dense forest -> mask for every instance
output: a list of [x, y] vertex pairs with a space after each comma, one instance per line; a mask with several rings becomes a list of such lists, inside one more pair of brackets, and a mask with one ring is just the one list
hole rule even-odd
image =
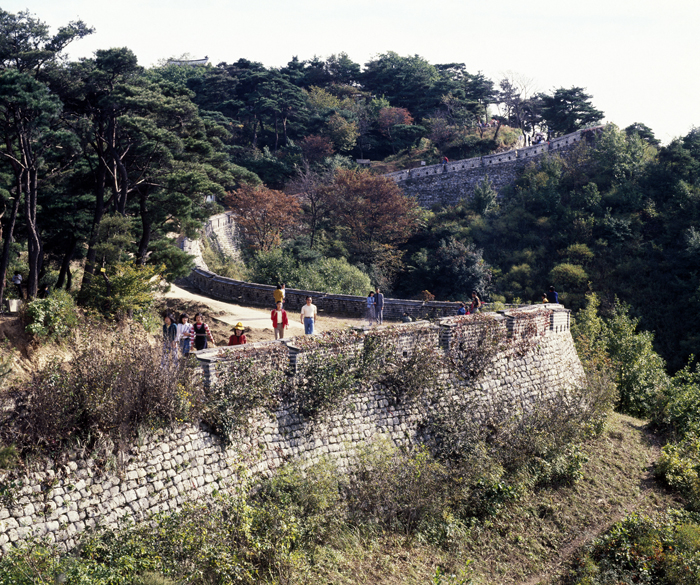
[[[241, 261], [214, 263], [220, 272], [257, 281], [360, 294], [376, 283], [395, 296], [459, 300], [475, 289], [492, 301], [539, 302], [546, 287], [555, 284], [565, 305], [578, 310], [587, 291], [598, 292], [604, 313], [612, 314], [617, 298], [629, 306], [644, 328], [655, 331], [657, 348], [675, 371], [698, 349], [698, 185], [700, 177], [700, 134], [695, 131], [662, 147], [643, 123], [621, 130], [609, 125], [592, 149], [584, 147], [564, 159], [552, 156], [527, 169], [514, 186], [498, 197], [486, 180], [470, 198], [451, 208], [421, 209], [380, 173], [440, 159], [476, 156], [515, 146], [520, 136], [557, 136], [597, 123], [604, 117], [581, 87], [560, 88], [548, 93], [533, 93], [528, 83], [513, 76], [494, 81], [460, 63], [432, 64], [417, 55], [381, 54], [361, 66], [344, 53], [302, 61], [294, 56], [285, 67], [272, 68], [244, 59], [199, 67], [166, 60], [159, 66], [144, 70], [128, 47], [99, 50], [92, 59], [66, 60], [64, 49], [93, 31], [84, 23], [73, 21], [54, 34], [31, 13], [0, 13], [0, 185], [3, 249], [0, 265], [0, 297], [16, 294], [7, 284], [16, 270], [23, 274], [31, 298], [46, 287], [76, 289], [87, 304], [106, 280], [129, 264], [174, 278], [188, 273], [192, 260], [175, 245], [175, 235], [196, 236], [204, 219], [224, 206], [236, 212], [245, 246]], [[357, 158], [374, 161], [369, 171], [357, 167]]]

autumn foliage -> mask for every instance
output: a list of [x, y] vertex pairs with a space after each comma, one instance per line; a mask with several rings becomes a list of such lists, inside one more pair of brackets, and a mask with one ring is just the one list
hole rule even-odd
[[418, 228], [419, 207], [414, 199], [404, 196], [396, 184], [391, 180], [381, 176], [372, 175], [364, 171], [338, 170], [332, 183], [320, 188], [328, 201], [335, 227], [354, 259], [367, 265], [374, 264], [386, 274], [391, 274], [401, 266], [401, 254], [398, 247], [409, 239]]
[[301, 210], [297, 198], [280, 191], [267, 188], [263, 186], [253, 186], [244, 184], [238, 189], [226, 195], [224, 199], [224, 204], [232, 209], [236, 217], [236, 222], [249, 246], [256, 250], [268, 251], [280, 244], [284, 235], [297, 224]]

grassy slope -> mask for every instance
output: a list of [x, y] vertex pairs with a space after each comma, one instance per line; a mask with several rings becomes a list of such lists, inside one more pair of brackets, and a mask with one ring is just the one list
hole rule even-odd
[[657, 460], [660, 447], [655, 437], [646, 429], [643, 421], [615, 414], [601, 437], [584, 446], [589, 460], [584, 469], [584, 477], [573, 487], [541, 490], [512, 505], [486, 525], [473, 529], [467, 542], [451, 551], [443, 551], [395, 537], [372, 541], [350, 534], [338, 535], [334, 546], [324, 548], [316, 559], [316, 575], [308, 577], [310, 583], [359, 584], [423, 584], [431, 582], [438, 565], [457, 572], [467, 559], [473, 559], [479, 582], [493, 584], [554, 584], [578, 549], [625, 515], [633, 511], [652, 513], [680, 503], [653, 478], [653, 463]]

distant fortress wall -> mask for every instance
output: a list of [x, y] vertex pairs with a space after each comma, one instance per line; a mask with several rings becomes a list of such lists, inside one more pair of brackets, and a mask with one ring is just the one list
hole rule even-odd
[[463, 199], [470, 199], [475, 187], [488, 176], [497, 193], [514, 182], [518, 176], [530, 162], [548, 154], [565, 153], [570, 151], [581, 142], [592, 142], [604, 126], [581, 130], [552, 140], [547, 143], [474, 158], [400, 171], [383, 175], [394, 180], [400, 187], [404, 194], [415, 197], [420, 205], [429, 208], [436, 204], [453, 205]]

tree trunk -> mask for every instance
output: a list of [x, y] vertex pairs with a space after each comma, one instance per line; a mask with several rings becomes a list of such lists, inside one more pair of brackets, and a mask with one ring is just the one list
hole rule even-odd
[[2, 306], [8, 265], [10, 260], [10, 249], [13, 238], [14, 229], [19, 208], [21, 196], [21, 177], [17, 178], [17, 193], [16, 193], [10, 217], [7, 223], [3, 228], [3, 233], [5, 237], [3, 245], [2, 257], [0, 261], [0, 306]]
[[142, 223], [142, 233], [136, 257], [139, 265], [145, 265], [147, 257], [148, 248], [150, 241], [152, 225], [152, 220], [148, 214], [147, 205], [148, 193], [140, 193], [140, 212]]
[[81, 285], [81, 295], [85, 294], [95, 272], [96, 262], [96, 252], [95, 248], [99, 232], [99, 226], [104, 214], [104, 198], [106, 179], [106, 165], [102, 157], [102, 153], [98, 153], [99, 160], [96, 179], [96, 187], [95, 191], [96, 201], [92, 228], [88, 242], [88, 248], [83, 279]]
[[27, 241], [29, 272], [27, 282], [27, 298], [32, 299], [36, 298], [38, 292], [39, 282], [39, 272], [41, 265], [41, 260], [43, 253], [43, 247], [37, 222], [37, 207], [38, 185], [37, 172], [35, 168], [31, 168], [25, 174], [25, 218], [27, 226]]

